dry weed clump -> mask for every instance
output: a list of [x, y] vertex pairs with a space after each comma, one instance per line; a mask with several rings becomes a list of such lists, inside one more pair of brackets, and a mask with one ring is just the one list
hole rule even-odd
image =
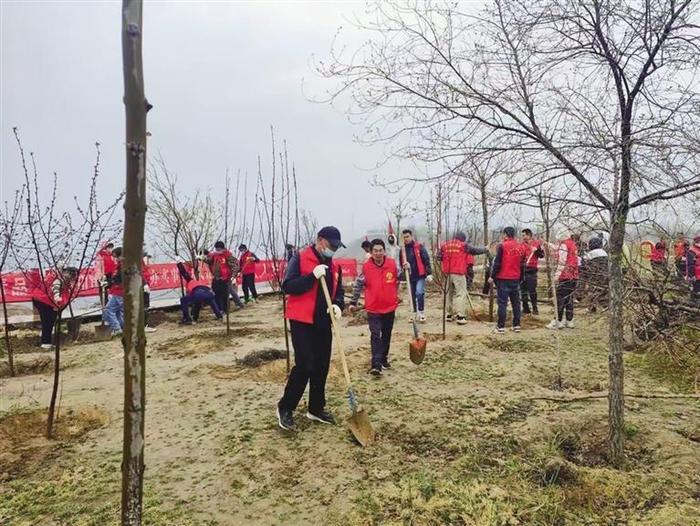
[[550, 351], [551, 347], [549, 343], [544, 341], [522, 338], [523, 337], [508, 338], [501, 336], [496, 337], [492, 336], [481, 337], [481, 342], [488, 348], [499, 352], [510, 353], [533, 353]]
[[[41, 356], [30, 361], [23, 361], [15, 362], [15, 376], [27, 376], [37, 374], [42, 374], [51, 371], [53, 367], [53, 360], [51, 356]], [[5, 378], [10, 377], [10, 369], [7, 363], [0, 363], [0, 378]]]

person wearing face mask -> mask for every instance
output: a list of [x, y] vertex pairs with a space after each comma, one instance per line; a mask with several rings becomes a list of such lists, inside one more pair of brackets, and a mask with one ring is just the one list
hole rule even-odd
[[242, 287], [244, 295], [244, 302], [247, 303], [256, 301], [258, 296], [255, 285], [255, 263], [261, 261], [253, 252], [249, 250], [245, 244], [241, 244], [238, 248], [240, 255], [240, 264], [242, 279]]
[[396, 241], [396, 236], [391, 232], [387, 237], [386, 256], [398, 262], [399, 261], [400, 249]]
[[[335, 421], [331, 414], [325, 410], [325, 387], [330, 363], [332, 339], [330, 315], [340, 320], [344, 306], [344, 294], [341, 267], [333, 262], [333, 257], [338, 248], [346, 246], [341, 242], [341, 235], [336, 227], [326, 226], [318, 232], [316, 242], [299, 251], [288, 263], [285, 277], [282, 283], [282, 290], [287, 296], [286, 318], [290, 321], [290, 329], [294, 351], [295, 364], [290, 371], [283, 395], [277, 405], [277, 416], [279, 425], [282, 429], [291, 430], [295, 428], [293, 413], [299, 403], [309, 383], [309, 398], [306, 416], [311, 420], [332, 425]], [[325, 279], [333, 304], [329, 310], [319, 279]]]

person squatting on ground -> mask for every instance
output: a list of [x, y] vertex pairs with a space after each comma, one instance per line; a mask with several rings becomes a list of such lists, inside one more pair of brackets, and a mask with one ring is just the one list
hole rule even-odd
[[[312, 420], [328, 424], [335, 423], [333, 416], [325, 410], [325, 388], [330, 363], [332, 339], [331, 315], [340, 320], [344, 306], [344, 293], [341, 268], [333, 262], [333, 254], [343, 245], [339, 229], [329, 225], [318, 232], [316, 242], [299, 251], [289, 262], [281, 289], [287, 296], [286, 317], [289, 321], [295, 362], [289, 374], [283, 395], [276, 406], [279, 426], [286, 430], [294, 430], [293, 413], [300, 401], [308, 384], [310, 389], [306, 417]], [[332, 301], [331, 308], [327, 305], [323, 290], [319, 283], [319, 279], [325, 279]]]
[[497, 328], [493, 331], [501, 334], [505, 332], [505, 326], [508, 300], [511, 304], [513, 313], [513, 328], [514, 332], [520, 332], [521, 313], [520, 294], [520, 284], [522, 268], [525, 262], [525, 254], [522, 246], [515, 238], [515, 228], [506, 226], [503, 230], [503, 239], [497, 248], [489, 280], [493, 283], [495, 282], [497, 297], [498, 311]]
[[45, 349], [52, 349], [53, 331], [59, 310], [66, 307], [69, 302], [71, 286], [72, 288], [78, 275], [77, 270], [73, 267], [67, 267], [59, 271], [51, 270], [47, 271], [43, 279], [39, 276], [39, 282], [32, 285], [32, 304], [39, 314], [41, 326], [40, 348]]
[[446, 321], [455, 321], [460, 325], [466, 323], [467, 293], [468, 256], [484, 254], [489, 250], [484, 247], [472, 247], [467, 244], [464, 232], [458, 231], [451, 240], [444, 243], [440, 248], [438, 258], [442, 266], [442, 272], [446, 276], [447, 308]]
[[381, 375], [383, 369], [390, 369], [390, 363], [388, 358], [395, 315], [398, 304], [398, 275], [400, 271], [395, 260], [385, 255], [385, 243], [380, 239], [373, 239], [371, 243], [371, 258], [364, 263], [361, 273], [356, 280], [350, 305], [351, 312], [357, 309], [358, 300], [363, 289], [365, 290], [365, 305], [370, 333], [371, 351], [371, 363], [370, 374], [377, 376]]
[[[194, 278], [185, 267], [184, 263], [178, 261], [177, 266], [180, 275], [186, 283], [186, 295], [180, 298], [180, 302], [182, 317], [181, 324], [190, 325], [198, 320], [199, 313], [202, 303], [211, 307], [217, 320], [221, 320], [223, 317], [222, 311], [219, 307], [216, 301], [215, 295], [209, 285], [208, 280]], [[193, 315], [190, 314], [190, 307], [193, 306]]]
[[412, 294], [413, 304], [413, 311], [417, 321], [422, 322], [426, 321], [424, 310], [425, 306], [425, 283], [433, 280], [430, 259], [428, 252], [421, 244], [414, 240], [412, 231], [409, 229], [402, 230], [402, 236], [404, 244], [404, 250], [401, 257], [402, 261], [402, 269], [409, 269], [409, 280]]
[[217, 305], [220, 311], [227, 312], [229, 307], [230, 282], [238, 273], [240, 269], [238, 262], [231, 252], [225, 248], [223, 241], [217, 241], [214, 246], [214, 250], [208, 253], [206, 260], [211, 272], [212, 276], [211, 290], [213, 291]]
[[603, 239], [597, 236], [590, 239], [588, 243], [588, 250], [581, 259], [580, 276], [580, 281], [583, 286], [588, 305], [589, 312], [595, 313], [598, 307], [607, 304], [609, 286], [608, 281], [609, 272], [608, 267], [609, 260], [607, 252], [603, 248]]
[[686, 280], [691, 284], [691, 297], [696, 303], [700, 304], [700, 235], [696, 235], [693, 240], [693, 245], [688, 249], [686, 258], [687, 262]]
[[539, 240], [534, 239], [532, 231], [526, 228], [521, 231], [521, 245], [523, 249], [525, 260], [520, 287], [522, 303], [522, 314], [529, 314], [538, 315], [537, 287], [538, 281], [538, 260], [544, 257], [544, 252]]
[[[557, 248], [557, 265], [554, 277], [556, 285], [557, 317], [546, 326], [550, 329], [574, 328], [574, 300], [579, 274], [579, 265], [577, 247], [577, 242], [580, 237], [576, 234], [571, 234], [569, 237], [561, 240]], [[565, 234], [560, 237], [564, 238]]]
[[244, 300], [246, 304], [250, 301], [256, 301], [258, 296], [255, 285], [255, 263], [259, 262], [259, 258], [252, 252], [248, 249], [246, 245], [242, 244], [238, 247], [240, 255], [240, 262], [242, 278], [242, 287], [244, 296]]
[[108, 324], [111, 330], [113, 337], [119, 336], [123, 333], [124, 321], [123, 279], [122, 272], [122, 247], [116, 247], [112, 252], [113, 257], [115, 258], [116, 264], [115, 270], [111, 273], [108, 279], [107, 287], [109, 298], [104, 308], [103, 315], [104, 322]]

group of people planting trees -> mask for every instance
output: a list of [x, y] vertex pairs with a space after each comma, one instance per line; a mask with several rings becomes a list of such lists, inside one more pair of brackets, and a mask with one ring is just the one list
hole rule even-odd
[[[485, 254], [486, 293], [493, 286], [497, 297], [498, 311], [495, 333], [504, 335], [508, 304], [512, 306], [512, 331], [521, 332], [521, 314], [538, 315], [538, 271], [545, 265], [554, 283], [555, 317], [546, 327], [553, 330], [574, 329], [574, 309], [577, 302], [586, 303], [589, 313], [606, 304], [608, 261], [605, 233], [594, 233], [584, 244], [579, 234], [561, 231], [555, 244], [534, 237], [532, 229], [524, 228], [517, 239], [515, 227], [504, 227], [500, 243], [490, 248], [470, 246], [463, 231], [459, 231], [440, 247], [436, 257], [440, 265], [446, 298], [446, 321], [467, 324], [467, 305], [473, 306], [469, 292], [474, 274], [474, 256]], [[331, 317], [340, 320], [346, 307], [341, 268], [333, 263], [334, 253], [343, 246], [338, 228], [325, 226], [318, 233], [316, 241], [291, 258], [281, 289], [288, 297], [286, 316], [290, 323], [295, 360], [282, 396], [277, 405], [278, 426], [286, 430], [296, 429], [293, 414], [308, 384], [309, 396], [306, 418], [331, 425], [336, 420], [326, 409], [325, 386], [329, 368], [333, 335]], [[414, 239], [413, 231], [407, 229], [402, 232], [403, 244], [397, 258], [392, 257], [397, 242], [392, 232], [387, 237], [387, 242], [379, 238], [363, 241], [362, 247], [366, 254], [360, 275], [356, 280], [347, 313], [357, 312], [363, 290], [371, 343], [370, 374], [378, 377], [391, 368], [389, 353], [396, 311], [400, 303], [399, 292], [401, 281], [408, 282], [412, 322], [425, 323], [425, 285], [433, 280], [431, 261], [427, 248]], [[676, 244], [675, 263], [679, 278], [692, 284], [693, 299], [700, 302], [700, 236], [696, 236], [691, 244], [681, 240], [682, 252]], [[658, 242], [649, 256], [659, 277], [667, 277], [668, 267], [663, 242]], [[324, 296], [323, 287], [330, 291], [331, 306]], [[319, 286], [320, 280], [325, 280], [326, 287]]]

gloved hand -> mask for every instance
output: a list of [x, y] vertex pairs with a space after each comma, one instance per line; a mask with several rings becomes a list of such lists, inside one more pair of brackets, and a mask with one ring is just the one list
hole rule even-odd
[[313, 270], [313, 274], [316, 279], [319, 279], [325, 275], [328, 268], [327, 265], [319, 264]]
[[145, 293], [150, 293], [150, 288], [148, 284], [144, 284], [143, 287], [144, 294]]
[[[330, 309], [328, 309], [329, 314], [333, 315], [336, 320], [340, 320], [342, 317], [342, 311], [338, 305], [333, 304]], [[331, 310], [332, 308], [332, 312], [331, 314]]]
[[207, 256], [204, 254], [200, 254], [195, 257], [196, 260], [205, 261], [207, 260]]
[[410, 270], [410, 264], [408, 262], [404, 262], [402, 268], [405, 270]]
[[433, 277], [432, 274], [428, 274], [425, 279], [427, 283], [431, 283], [433, 281]]

